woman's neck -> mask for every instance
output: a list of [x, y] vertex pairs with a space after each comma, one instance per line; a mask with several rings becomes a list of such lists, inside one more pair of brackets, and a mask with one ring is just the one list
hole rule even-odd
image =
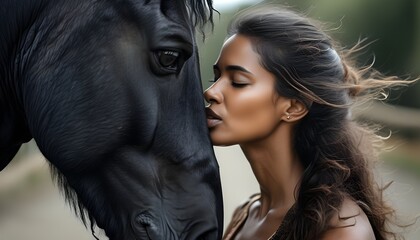
[[279, 126], [279, 128], [267, 137], [259, 141], [245, 144], [240, 144], [241, 148], [249, 162], [260, 186], [261, 194], [261, 206], [259, 210], [259, 214], [261, 218], [265, 217], [269, 212], [276, 212], [280, 215], [285, 215], [295, 202], [295, 193], [302, 175], [303, 169], [299, 159], [293, 148], [292, 135], [292, 126]]

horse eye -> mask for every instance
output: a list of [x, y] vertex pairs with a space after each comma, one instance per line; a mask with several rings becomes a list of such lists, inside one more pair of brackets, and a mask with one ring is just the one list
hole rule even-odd
[[187, 58], [186, 57], [184, 53], [185, 52], [173, 50], [158, 50], [153, 52], [153, 61], [152, 68], [155, 73], [159, 75], [177, 74], [179, 72]]
[[171, 51], [159, 51], [158, 54], [159, 58], [159, 62], [163, 67], [172, 68], [176, 67], [179, 57], [179, 52]]

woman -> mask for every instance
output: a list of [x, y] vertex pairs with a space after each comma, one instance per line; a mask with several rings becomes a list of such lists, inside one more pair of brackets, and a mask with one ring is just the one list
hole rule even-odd
[[360, 240], [397, 238], [396, 234], [386, 228], [395, 211], [382, 200], [382, 191], [374, 181], [371, 166], [377, 156], [375, 148], [381, 140], [374, 132], [352, 120], [351, 107], [362, 99], [370, 99], [381, 96], [384, 88], [408, 83], [393, 77], [385, 77], [369, 68], [357, 69], [346, 56], [357, 49], [340, 54], [331, 38], [324, 33], [306, 18], [294, 12], [274, 7], [268, 7], [245, 11], [232, 22], [229, 32], [229, 37], [225, 42], [214, 68], [215, 83], [203, 93], [209, 105], [207, 109], [208, 126], [213, 144], [221, 146], [239, 144], [250, 164], [260, 186], [260, 193], [251, 197], [249, 201], [237, 209], [223, 239], [324, 239], [355, 239]]

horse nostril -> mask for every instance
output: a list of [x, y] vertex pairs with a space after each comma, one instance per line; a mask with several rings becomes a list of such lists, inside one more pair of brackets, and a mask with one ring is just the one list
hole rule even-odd
[[141, 239], [158, 240], [163, 239], [163, 236], [160, 228], [156, 225], [152, 216], [152, 215], [147, 212], [143, 212], [134, 216], [133, 222], [134, 224], [134, 228], [137, 232], [137, 236]]
[[150, 215], [146, 213], [140, 213], [142, 214], [137, 215], [135, 219], [136, 223], [139, 224], [140, 224], [146, 227], [146, 226], [150, 226], [152, 223], [152, 219]]

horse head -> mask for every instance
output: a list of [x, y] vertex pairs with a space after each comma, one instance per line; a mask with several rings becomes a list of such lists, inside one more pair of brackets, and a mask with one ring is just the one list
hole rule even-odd
[[149, 239], [220, 239], [222, 229], [222, 201], [218, 166], [213, 153], [205, 121], [197, 51], [194, 35], [195, 27], [211, 20], [211, 0], [134, 0], [14, 1], [2, 0], [0, 10], [0, 34], [2, 38], [0, 45], [0, 124], [0, 170], [6, 166], [22, 144], [34, 138], [40, 150], [51, 164], [53, 172], [67, 199], [84, 222], [99, 225], [112, 240]]

